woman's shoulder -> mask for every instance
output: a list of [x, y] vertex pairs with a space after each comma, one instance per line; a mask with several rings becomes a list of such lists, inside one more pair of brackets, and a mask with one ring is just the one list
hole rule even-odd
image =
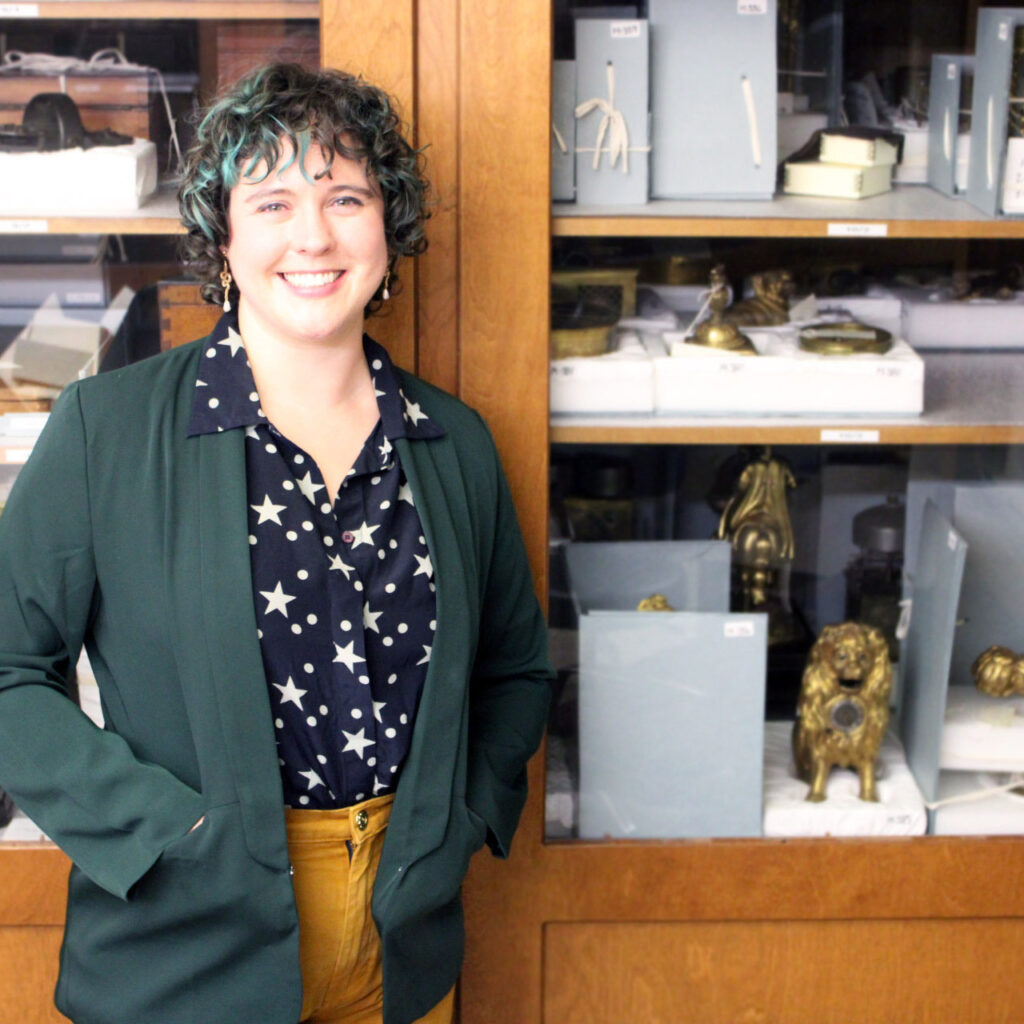
[[401, 368], [395, 367], [395, 372], [404, 396], [409, 400], [420, 404], [424, 412], [449, 433], [469, 432], [474, 438], [490, 437], [485, 421], [477, 411], [457, 397]]

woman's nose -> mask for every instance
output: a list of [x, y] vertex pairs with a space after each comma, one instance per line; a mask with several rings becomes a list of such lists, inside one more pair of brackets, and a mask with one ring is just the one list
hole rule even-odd
[[299, 208], [293, 221], [293, 230], [292, 245], [296, 251], [316, 254], [328, 251], [333, 243], [333, 237], [331, 233], [327, 215], [319, 205], [304, 205]]

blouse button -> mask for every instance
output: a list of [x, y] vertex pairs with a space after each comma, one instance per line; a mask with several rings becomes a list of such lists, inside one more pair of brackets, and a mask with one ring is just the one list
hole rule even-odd
[[347, 530], [342, 533], [342, 539], [346, 544], [350, 544], [354, 539], [354, 535], [351, 531]]

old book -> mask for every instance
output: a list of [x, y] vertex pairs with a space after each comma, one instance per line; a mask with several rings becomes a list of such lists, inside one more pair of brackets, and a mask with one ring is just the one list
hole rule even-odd
[[812, 161], [786, 162], [784, 172], [783, 192], [792, 194], [855, 199], [862, 198], [891, 190], [893, 164], [862, 166]]
[[897, 147], [883, 138], [861, 138], [837, 133], [823, 132], [821, 136], [819, 160], [826, 163], [866, 166], [885, 165], [894, 165], [898, 159]]

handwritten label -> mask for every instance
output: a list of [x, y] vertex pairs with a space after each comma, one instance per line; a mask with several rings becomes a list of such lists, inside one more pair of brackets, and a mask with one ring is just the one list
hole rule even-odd
[[0, 18], [35, 18], [39, 16], [39, 8], [38, 4], [24, 4], [15, 3], [11, 4], [0, 4]]
[[740, 621], [726, 622], [723, 628], [725, 638], [747, 638], [755, 636], [755, 625], [752, 621], [746, 620]]
[[888, 233], [888, 223], [829, 223], [827, 230], [828, 237], [886, 237]]
[[0, 218], [0, 233], [44, 233], [48, 232], [48, 221], [44, 219], [6, 219]]
[[610, 24], [610, 36], [614, 39], [622, 39], [639, 38], [641, 34], [641, 23], [638, 21], [617, 21]]
[[821, 430], [821, 443], [848, 443], [869, 444], [878, 443], [880, 439], [880, 431], [876, 429], [825, 429]]
[[768, 5], [766, 0], [737, 0], [737, 13], [740, 15], [763, 15], [767, 13]]

